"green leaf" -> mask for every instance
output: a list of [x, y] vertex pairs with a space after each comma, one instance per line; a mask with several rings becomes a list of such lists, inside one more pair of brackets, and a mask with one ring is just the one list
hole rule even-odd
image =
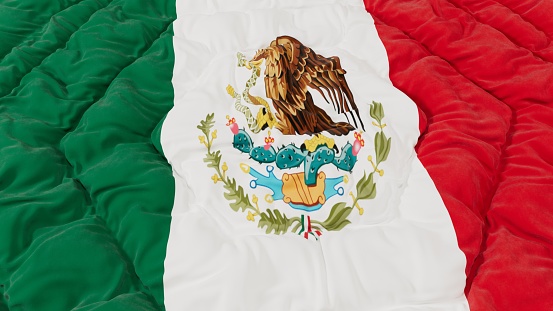
[[334, 218], [337, 212], [341, 210], [346, 207], [346, 203], [344, 202], [340, 202], [338, 203], [337, 203], [332, 207], [328, 217], [327, 216], [327, 220], [324, 222], [328, 222], [329, 220]]
[[380, 162], [376, 162], [378, 163], [382, 162], [386, 160], [389, 154], [391, 147], [391, 138], [388, 138], [385, 145], [386, 146], [382, 154]]
[[334, 205], [331, 210], [327, 219], [323, 222], [321, 224], [326, 230], [330, 231], [334, 231], [339, 230], [351, 223], [347, 218], [352, 211], [352, 207], [346, 207], [346, 205], [343, 201]]
[[209, 133], [215, 122], [214, 119], [214, 113], [212, 113], [207, 115], [205, 120], [200, 121], [200, 125], [197, 126], [197, 128], [201, 130], [206, 136], [207, 138], [209, 135]]
[[228, 191], [223, 194], [225, 198], [230, 201], [234, 201], [229, 204], [231, 208], [235, 211], [241, 210], [243, 211], [247, 209], [255, 209], [250, 202], [248, 195], [244, 192], [243, 188], [236, 183], [235, 179], [231, 178], [227, 178], [225, 182], [224, 188]]
[[286, 233], [291, 225], [294, 221], [287, 218], [285, 214], [281, 214], [279, 210], [275, 209], [274, 212], [268, 209], [260, 214], [260, 219], [258, 223], [258, 228], [266, 228], [266, 233], [269, 234], [273, 232], [278, 235]]
[[384, 113], [383, 109], [382, 104], [378, 102], [372, 101], [372, 103], [370, 107], [370, 113], [371, 117], [377, 121], [380, 124], [382, 120], [384, 117]]
[[371, 199], [375, 198], [376, 194], [376, 185], [373, 181], [373, 174], [375, 173], [370, 173], [368, 176], [364, 175], [362, 179], [358, 182], [356, 186], [357, 192], [357, 198], [360, 200], [364, 200]]
[[301, 220], [300, 222], [298, 218], [298, 223], [293, 227], [291, 231], [295, 233], [296, 231], [297, 233], [297, 231], [301, 225]]
[[382, 150], [383, 152], [382, 138], [383, 134], [384, 136], [386, 135], [382, 132], [377, 132], [375, 136], [374, 143], [376, 155], [377, 163], [381, 156]]
[[218, 150], [216, 151], [211, 153], [207, 153], [205, 159], [204, 157], [204, 162], [208, 163], [208, 165], [207, 166], [211, 168], [218, 168], [221, 162], [221, 160], [222, 156], [220, 151]]
[[[340, 230], [346, 226], [346, 225], [351, 224], [351, 221], [344, 219], [338, 223], [332, 228], [326, 230], [332, 231], [336, 231]], [[351, 208], [350, 209], [351, 211]]]
[[381, 162], [386, 160], [389, 154], [390, 149], [391, 145], [391, 138], [387, 138], [385, 134], [381, 131], [376, 134], [374, 144], [375, 142], [376, 160], [376, 165], [377, 165]]

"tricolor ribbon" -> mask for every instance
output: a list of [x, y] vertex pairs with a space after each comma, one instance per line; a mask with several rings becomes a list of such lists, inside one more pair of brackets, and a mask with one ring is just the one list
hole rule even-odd
[[322, 235], [322, 233], [318, 230], [313, 230], [311, 224], [310, 216], [305, 217], [305, 215], [301, 215], [301, 229], [298, 234], [299, 235], [303, 234], [304, 238], [308, 240], [309, 236], [310, 235], [314, 236], [318, 241], [318, 237]]

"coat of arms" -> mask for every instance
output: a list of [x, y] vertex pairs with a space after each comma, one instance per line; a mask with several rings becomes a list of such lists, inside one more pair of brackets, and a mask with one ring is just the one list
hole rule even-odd
[[[213, 142], [217, 137], [214, 114], [209, 114], [197, 127], [203, 134], [198, 138], [208, 151], [204, 160], [214, 171], [212, 178], [215, 184], [222, 182], [224, 189], [224, 195], [233, 211], [247, 212], [247, 220], [254, 221], [269, 234], [296, 233], [306, 238], [313, 236], [316, 240], [325, 231], [340, 230], [352, 222], [348, 219], [353, 209], [357, 209], [360, 215], [364, 213], [363, 202], [375, 198], [377, 192], [375, 174], [383, 177], [384, 171], [378, 167], [388, 156], [391, 145], [391, 138], [387, 138], [383, 130], [386, 125], [382, 123], [384, 116], [382, 104], [373, 101], [370, 107], [371, 124], [378, 128], [374, 138], [374, 158], [371, 154], [367, 158], [373, 170], [365, 173], [347, 195], [341, 185], [350, 182], [350, 176], [359, 161], [358, 156], [365, 143], [364, 135], [365, 127], [352, 93], [346, 80], [346, 72], [341, 66], [338, 56], [323, 57], [291, 36], [281, 36], [272, 41], [268, 47], [260, 50], [248, 61], [243, 54], [238, 53], [238, 65], [252, 72], [242, 93], [238, 94], [232, 86], [227, 86], [227, 92], [234, 100], [232, 104], [245, 124], [240, 124], [236, 117], [226, 116], [226, 124], [234, 138], [228, 142], [238, 152], [244, 155], [244, 161], [239, 164], [242, 172], [249, 175], [250, 182], [248, 186], [239, 185], [235, 178], [227, 176], [228, 166], [219, 150], [212, 150]], [[264, 75], [265, 97], [251, 95], [250, 91], [260, 76], [264, 64]], [[270, 132], [278, 131], [283, 135], [297, 136], [297, 143], [279, 144]], [[255, 195], [250, 196], [244, 188], [254, 189], [260, 187], [267, 189], [262, 201]], [[312, 219], [309, 213], [328, 208], [328, 216], [323, 220]], [[324, 109], [331, 109], [346, 120], [334, 121]], [[334, 196], [344, 197], [338, 202], [327, 208], [327, 201]], [[325, 100], [321, 103], [315, 103], [312, 94], [315, 90]], [[338, 147], [334, 137], [349, 137], [346, 143]], [[264, 143], [256, 145], [254, 137], [262, 134]], [[288, 218], [286, 208], [297, 215]], [[265, 98], [272, 101], [271, 107]]]

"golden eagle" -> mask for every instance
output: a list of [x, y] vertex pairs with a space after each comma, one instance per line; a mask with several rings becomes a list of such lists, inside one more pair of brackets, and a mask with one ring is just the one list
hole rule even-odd
[[[351, 91], [346, 81], [345, 76], [346, 71], [342, 69], [339, 58], [335, 56], [327, 58], [316, 53], [296, 39], [289, 36], [279, 36], [266, 48], [259, 50], [246, 67], [254, 66], [259, 68], [260, 64], [265, 60], [265, 82], [266, 96], [272, 99], [278, 121], [277, 128], [284, 134], [313, 134], [326, 131], [334, 135], [345, 135], [359, 126], [364, 127]], [[347, 122], [334, 122], [324, 110], [314, 104], [312, 96], [307, 87], [317, 90], [328, 103], [332, 102], [335, 111], [346, 116]], [[350, 122], [350, 117], [353, 121], [354, 127]]]

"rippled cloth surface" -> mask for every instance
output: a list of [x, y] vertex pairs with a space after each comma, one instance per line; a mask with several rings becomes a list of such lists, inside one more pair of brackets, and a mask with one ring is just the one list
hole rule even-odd
[[0, 2], [0, 294], [0, 310], [163, 310], [162, 274], [174, 186], [170, 168], [151, 142], [152, 131], [172, 105], [173, 95], [171, 80], [173, 57], [171, 21], [175, 18], [174, 3], [162, 1], [51, 1], [17, 1]]
[[[314, 0], [266, 2], [243, 0], [238, 3], [216, 0], [210, 2], [178, 1], [174, 31], [175, 65], [173, 75], [175, 102], [162, 126], [161, 139], [164, 152], [173, 169], [175, 178], [175, 199], [165, 265], [165, 301], [167, 310], [194, 309], [240, 311], [244, 310], [289, 311], [317, 310], [364, 311], [416, 310], [435, 311], [464, 311], [469, 309], [464, 293], [465, 277], [465, 257], [459, 248], [451, 220], [435, 186], [419, 161], [414, 148], [419, 138], [417, 105], [389, 82], [387, 55], [370, 15], [366, 13], [362, 2], [355, 0]], [[365, 124], [364, 128], [338, 112], [313, 88], [309, 87], [312, 105], [331, 115], [334, 122], [351, 121], [358, 128], [338, 136], [329, 127], [317, 137], [332, 140], [336, 153], [325, 144], [317, 143], [317, 149], [304, 153], [314, 141], [315, 133], [288, 132], [279, 126], [258, 131], [249, 126], [245, 106], [254, 115], [273, 110], [278, 120], [283, 116], [265, 88], [275, 67], [268, 57], [261, 65], [264, 79], [246, 92], [241, 89], [251, 81], [249, 69], [237, 66], [237, 52], [244, 53], [248, 59], [271, 44], [286, 50], [291, 37], [320, 55], [335, 56], [344, 73], [343, 78], [357, 104], [359, 119]], [[278, 75], [294, 81], [294, 63], [309, 70], [333, 73], [311, 63], [293, 59], [293, 49], [274, 57], [290, 64], [289, 71]], [[262, 110], [254, 105], [241, 104], [229, 95], [227, 85], [234, 87], [246, 98], [247, 92], [273, 103]], [[322, 127], [321, 114], [309, 111], [307, 99], [304, 108], [295, 109], [297, 125], [313, 117]], [[325, 154], [356, 161], [348, 170], [333, 164], [323, 165]], [[388, 137], [391, 146], [385, 161], [378, 162], [381, 140], [377, 137]], [[381, 104], [384, 117], [381, 121], [370, 116], [376, 101]], [[320, 182], [308, 187], [303, 178], [316, 171]], [[346, 146], [359, 143], [358, 136], [366, 143], [357, 153], [347, 151]], [[301, 96], [290, 84], [279, 83], [285, 93]], [[296, 164], [290, 161], [298, 154], [307, 155]], [[332, 80], [318, 80], [332, 90]], [[333, 227], [334, 215], [345, 221]], [[323, 194], [316, 194], [317, 187], [326, 187]], [[312, 197], [321, 199], [315, 205], [309, 201]], [[267, 150], [267, 155], [259, 157], [259, 150]], [[301, 218], [308, 221], [301, 229]]]
[[390, 59], [390, 77], [393, 83], [413, 99], [421, 110], [421, 128], [423, 133], [418, 143], [418, 155], [436, 184], [453, 220], [460, 246], [467, 258], [466, 272], [468, 276], [466, 291], [471, 310], [553, 310], [553, 182], [553, 127], [553, 48], [551, 41], [553, 34], [553, 1], [465, 1], [461, 0], [411, 1], [387, 1], [365, 1], [366, 10], [372, 14]]
[[[175, 18], [174, 1], [86, 0], [82, 1], [10, 0], [0, 2], [0, 310], [163, 310], [162, 275], [175, 186], [170, 168], [160, 153], [158, 123], [173, 105], [172, 73], [173, 53], [171, 23]], [[411, 97], [420, 108], [422, 135], [416, 150], [439, 191], [455, 226], [458, 242], [467, 259], [467, 296], [471, 310], [553, 310], [553, 180], [552, 113], [553, 91], [552, 2], [531, 0], [480, 1], [470, 0], [364, 0], [366, 9], [373, 17], [390, 61], [390, 78], [396, 87]]]

